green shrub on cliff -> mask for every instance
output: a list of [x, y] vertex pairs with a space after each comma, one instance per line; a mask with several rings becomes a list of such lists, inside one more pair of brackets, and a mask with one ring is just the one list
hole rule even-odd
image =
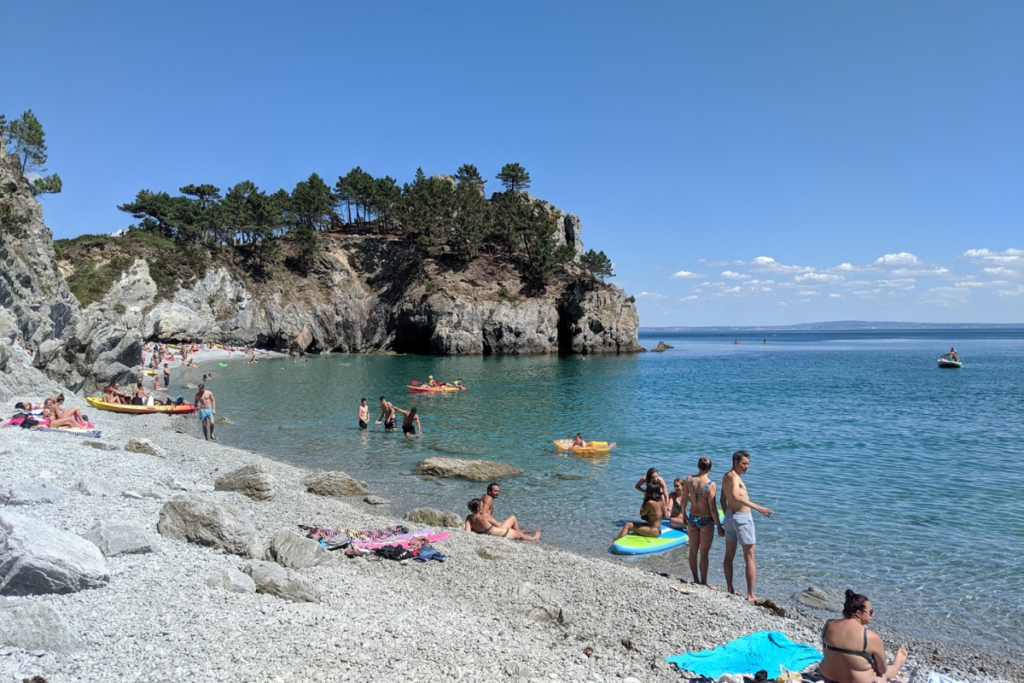
[[67, 279], [67, 283], [71, 291], [83, 306], [99, 301], [109, 292], [113, 285], [131, 266], [134, 262], [133, 258], [127, 255], [117, 254], [102, 263], [87, 257], [74, 258], [71, 263], [74, 271]]

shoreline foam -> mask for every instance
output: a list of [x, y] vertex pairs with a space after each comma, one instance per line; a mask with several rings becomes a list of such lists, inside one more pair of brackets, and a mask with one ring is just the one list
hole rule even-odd
[[[176, 495], [191, 495], [234, 506], [251, 516], [264, 542], [274, 531], [304, 523], [341, 527], [380, 527], [400, 521], [356, 499], [326, 498], [307, 493], [301, 483], [310, 471], [262, 454], [202, 440], [195, 417], [146, 416], [94, 413], [91, 417], [104, 432], [102, 441], [120, 447], [130, 438], [148, 437], [168, 453], [164, 458], [118, 450], [97, 450], [73, 439], [7, 428], [0, 433], [0, 482], [43, 482], [65, 494], [62, 502], [11, 509], [80, 535], [99, 520], [135, 523], [146, 528], [157, 552], [107, 558], [112, 580], [107, 587], [68, 595], [32, 596], [53, 606], [87, 645], [80, 653], [42, 655], [9, 648], [0, 649], [0, 681], [41, 675], [52, 683], [68, 680], [376, 680], [399, 673], [410, 679], [513, 680], [680, 680], [681, 674], [662, 660], [668, 655], [716, 646], [756, 630], [781, 630], [794, 640], [818, 646], [820, 619], [805, 615], [781, 619], [740, 599], [634, 567], [549, 547], [455, 531], [437, 546], [448, 562], [406, 563], [346, 558], [337, 552], [323, 565], [300, 571], [325, 593], [322, 604], [292, 603], [267, 595], [230, 593], [209, 587], [205, 581], [220, 570], [242, 568], [246, 559], [159, 536], [155, 528], [162, 502]], [[890, 649], [907, 642], [913, 661], [927, 670], [950, 670], [955, 676], [973, 680], [1021, 680], [1024, 667], [987, 654], [893, 636], [881, 631]], [[212, 491], [216, 477], [247, 464], [261, 464], [276, 479], [275, 499], [258, 503], [237, 493]], [[119, 491], [115, 496], [87, 496], [73, 490], [84, 475], [105, 478]], [[561, 610], [563, 622], [533, 620], [538, 592]], [[124, 490], [151, 491], [161, 498], [123, 498]], [[503, 559], [482, 559], [483, 548]]]

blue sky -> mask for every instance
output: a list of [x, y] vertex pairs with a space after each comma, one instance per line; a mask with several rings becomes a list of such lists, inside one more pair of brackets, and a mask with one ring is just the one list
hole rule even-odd
[[551, 3], [55, 3], [43, 1], [6, 7], [0, 111], [11, 118], [32, 107], [47, 131], [51, 170], [61, 174], [65, 192], [44, 199], [44, 217], [57, 238], [119, 229], [132, 220], [115, 209], [142, 189], [174, 191], [188, 183], [210, 182], [224, 189], [246, 178], [268, 191], [291, 187], [315, 170], [331, 182], [354, 166], [407, 181], [420, 165], [428, 174], [453, 172], [461, 163], [475, 163], [491, 179], [505, 162], [521, 162], [532, 175], [532, 193], [582, 217], [586, 247], [605, 251], [615, 263], [616, 282], [637, 299], [642, 325], [756, 325], [848, 319], [1024, 323], [1024, 2]]

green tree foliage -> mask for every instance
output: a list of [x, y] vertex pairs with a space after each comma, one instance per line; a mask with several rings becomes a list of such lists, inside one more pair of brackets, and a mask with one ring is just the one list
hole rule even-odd
[[62, 190], [62, 181], [56, 173], [46, 176], [41, 175], [46, 172], [45, 164], [48, 158], [47, 148], [45, 142], [45, 133], [39, 120], [30, 109], [26, 111], [17, 119], [7, 122], [6, 117], [0, 116], [0, 133], [14, 148], [8, 151], [18, 159], [22, 175], [36, 174], [42, 177], [33, 179], [31, 186], [35, 195], [58, 193]]
[[517, 163], [510, 163], [503, 166], [496, 178], [500, 180], [503, 186], [508, 191], [515, 193], [523, 192], [530, 188], [530, 178], [529, 174], [524, 167]]
[[611, 260], [607, 257], [603, 251], [597, 252], [590, 248], [580, 259], [580, 265], [585, 273], [589, 276], [592, 282], [600, 281], [604, 282], [605, 278], [614, 277]]
[[307, 180], [298, 182], [291, 195], [291, 213], [295, 224], [307, 227], [314, 233], [323, 231], [332, 225], [335, 217], [334, 209], [336, 201], [335, 196], [331, 189], [318, 174], [312, 173]]
[[413, 183], [404, 185], [400, 200], [396, 208], [398, 219], [404, 232], [425, 248], [431, 254], [439, 254], [451, 235], [454, 206], [455, 184], [448, 179], [437, 177], [427, 177], [418, 167]]
[[281, 248], [276, 232], [281, 224], [284, 207], [276, 196], [268, 196], [257, 188], [251, 181], [245, 180], [229, 189], [221, 205], [221, 216], [224, 223], [224, 231], [230, 236], [229, 240], [231, 244], [246, 245], [261, 275], [267, 275], [271, 266], [279, 261], [281, 254]]

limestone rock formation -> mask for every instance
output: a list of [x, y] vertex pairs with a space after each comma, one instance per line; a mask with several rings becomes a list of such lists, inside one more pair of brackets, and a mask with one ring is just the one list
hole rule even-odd
[[102, 587], [110, 581], [105, 559], [95, 545], [75, 535], [62, 531], [31, 517], [0, 511], [0, 595], [24, 595], [77, 592], [81, 590]]
[[161, 535], [204, 546], [218, 548], [232, 554], [253, 557], [260, 555], [256, 529], [251, 519], [243, 512], [231, 506], [219, 505], [196, 498], [179, 497], [166, 502], [161, 510], [157, 529]]
[[256, 587], [255, 583], [250, 576], [235, 569], [228, 568], [210, 577], [207, 581], [207, 585], [213, 588], [218, 588], [229, 592], [240, 593], [252, 593], [256, 592]]
[[406, 513], [405, 519], [412, 522], [425, 525], [431, 527], [444, 527], [455, 528], [463, 526], [463, 521], [457, 514], [447, 511], [442, 511], [431, 508], [417, 508]]
[[0, 646], [18, 648], [29, 651], [38, 651], [67, 654], [82, 649], [83, 643], [52, 605], [23, 598], [0, 598]]
[[437, 456], [427, 458], [419, 463], [413, 471], [417, 474], [444, 477], [460, 477], [478, 481], [488, 481], [523, 473], [522, 469], [496, 462], [485, 460]]
[[214, 488], [218, 491], [236, 491], [255, 500], [268, 500], [274, 497], [274, 484], [273, 479], [264, 466], [257, 464], [245, 466], [219, 477], [215, 482]]
[[97, 521], [90, 530], [83, 534], [83, 538], [93, 543], [98, 547], [105, 557], [110, 557], [125, 554], [140, 554], [153, 552], [153, 545], [146, 531], [136, 524], [101, 521]]
[[306, 578], [294, 571], [283, 567], [276, 563], [263, 561], [254, 561], [247, 564], [244, 569], [245, 573], [251, 576], [257, 587], [257, 592], [268, 594], [295, 602], [309, 602], [320, 603], [322, 596], [321, 591], [317, 588]]
[[283, 566], [297, 569], [319, 565], [330, 559], [330, 553], [318, 542], [297, 533], [289, 529], [282, 529], [272, 534], [266, 554], [268, 560], [272, 560]]
[[357, 496], [369, 494], [369, 489], [365, 483], [356, 480], [343, 472], [337, 471], [319, 473], [309, 477], [304, 481], [307, 491], [318, 495], [339, 497], [348, 496]]

